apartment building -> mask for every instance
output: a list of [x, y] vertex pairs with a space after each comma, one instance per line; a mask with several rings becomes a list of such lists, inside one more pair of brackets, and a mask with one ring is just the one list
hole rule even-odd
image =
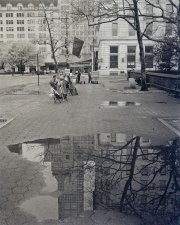
[[[95, 30], [96, 41], [95, 50], [99, 54], [96, 54], [98, 58], [98, 69], [100, 75], [122, 75], [126, 74], [128, 70], [134, 69], [136, 70], [140, 70], [140, 66], [139, 47], [136, 32], [129, 23], [122, 19], [119, 19], [112, 22], [107, 23], [103, 23], [97, 26]], [[139, 17], [141, 29], [141, 32], [146, 34], [153, 38], [161, 38], [166, 35], [170, 37], [173, 33], [173, 25], [170, 23], [166, 23], [163, 19], [159, 18], [159, 23], [155, 23], [150, 15], [161, 15], [161, 11], [149, 4], [145, 1], [141, 0], [138, 4], [139, 9], [142, 14], [150, 16], [149, 17], [141, 16]], [[156, 43], [144, 37], [143, 40], [144, 49], [145, 53], [146, 67], [147, 70], [151, 70], [155, 69], [153, 49], [155, 44]], [[172, 12], [174, 15], [178, 14], [176, 10], [169, 1], [153, 1], [157, 6], [161, 6], [165, 16], [172, 16]], [[117, 5], [115, 6], [115, 10], [125, 8], [129, 9], [130, 5], [122, 5], [122, 1], [117, 1]], [[123, 15], [129, 16], [133, 16], [133, 10], [125, 10]], [[131, 18], [127, 18], [131, 22], [135, 21]], [[110, 5], [108, 9], [112, 9], [112, 5]], [[102, 17], [100, 21], [104, 19]], [[119, 13], [121, 14], [121, 9]], [[147, 24], [149, 26], [146, 28]], [[111, 13], [113, 12], [109, 10]]]
[[[53, 60], [51, 56], [51, 51], [49, 43], [49, 35], [46, 22], [44, 18], [44, 14], [43, 9], [46, 8], [47, 17], [50, 22], [51, 26], [55, 26], [55, 21], [50, 18], [58, 17], [58, 0], [51, 1], [47, 0], [43, 1], [43, 5], [38, 2], [40, 1], [33, 0], [29, 1], [23, 0], [9, 0], [11, 1], [0, 0], [0, 43], [5, 43], [13, 41], [17, 41], [21, 42], [25, 41], [29, 41], [35, 44], [38, 54], [44, 56], [44, 61], [46, 68], [46, 70], [50, 70], [54, 69], [54, 65]], [[30, 68], [26, 68], [27, 71]]]

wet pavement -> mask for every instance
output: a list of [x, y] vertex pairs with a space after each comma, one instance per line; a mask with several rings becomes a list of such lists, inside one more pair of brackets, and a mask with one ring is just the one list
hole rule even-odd
[[[89, 168], [90, 173], [87, 173], [83, 163], [83, 185], [81, 175], [77, 182], [78, 173], [72, 170], [72, 164], [77, 168], [78, 161], [95, 162], [94, 158], [83, 158], [82, 155], [88, 150], [95, 150], [100, 145], [96, 143], [100, 134], [106, 144], [111, 140], [111, 151], [113, 146], [121, 146], [119, 143], [125, 142], [124, 136], [115, 134], [125, 134], [127, 138], [137, 136], [146, 137], [146, 144], [153, 143], [153, 146], [166, 145], [168, 141], [176, 138], [179, 134], [173, 128], [179, 131], [179, 125], [180, 117], [179, 113], [180, 107], [180, 100], [168, 95], [166, 92], [159, 92], [151, 88], [149, 93], [139, 94], [138, 90], [126, 90], [123, 88], [129, 84], [124, 81], [116, 83], [114, 78], [114, 82], [109, 82], [112, 78], [105, 78], [99, 79], [99, 84], [76, 85], [79, 95], [77, 96], [68, 96], [68, 102], [63, 102], [60, 104], [54, 104], [54, 101], [49, 96], [50, 89], [48, 85], [49, 77], [43, 77], [39, 87], [33, 81], [22, 90], [13, 95], [6, 92], [6, 95], [1, 95], [0, 100], [1, 107], [0, 114], [1, 118], [14, 118], [11, 122], [4, 126], [0, 130], [0, 165], [1, 171], [0, 178], [0, 210], [0, 224], [12, 225], [31, 224], [114, 224], [140, 224], [140, 220], [115, 211], [111, 203], [107, 209], [96, 201], [95, 206], [93, 196], [95, 179], [93, 173], [94, 169]], [[127, 107], [118, 107], [100, 108], [101, 102], [121, 102], [140, 103], [139, 107], [131, 104]], [[66, 146], [62, 147], [61, 142], [66, 137], [82, 137], [76, 140], [76, 148], [73, 147], [72, 141], [66, 141]], [[48, 147], [49, 142], [55, 156], [52, 157], [51, 151], [45, 156], [44, 154]], [[92, 138], [85, 144], [81, 139], [87, 135]], [[123, 92], [115, 92], [106, 89], [117, 89]], [[60, 149], [64, 149], [63, 155], [58, 153]], [[129, 91], [129, 93], [124, 94], [123, 91]], [[64, 164], [70, 160], [71, 164]], [[61, 190], [64, 183], [65, 189]], [[43, 94], [31, 94], [39, 92]], [[168, 102], [164, 105], [160, 102]], [[163, 120], [167, 122], [170, 126], [163, 122]], [[71, 152], [77, 151], [76, 155]], [[70, 159], [73, 154], [73, 160]]]

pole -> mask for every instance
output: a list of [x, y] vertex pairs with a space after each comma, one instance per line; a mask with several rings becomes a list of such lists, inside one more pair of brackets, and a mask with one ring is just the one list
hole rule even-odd
[[37, 69], [38, 81], [38, 87], [39, 85], [39, 63], [38, 52], [37, 55]]
[[68, 46], [68, 31], [67, 22], [68, 18], [67, 17], [67, 13], [66, 16], [66, 40], [65, 44], [66, 50], [66, 64], [67, 70], [69, 68], [68, 57], [69, 57]]

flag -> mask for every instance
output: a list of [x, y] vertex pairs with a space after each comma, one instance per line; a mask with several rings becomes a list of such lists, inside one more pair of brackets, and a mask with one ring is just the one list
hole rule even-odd
[[85, 42], [81, 40], [75, 37], [74, 36], [73, 49], [72, 54], [78, 57], [80, 57], [80, 54], [84, 43]]

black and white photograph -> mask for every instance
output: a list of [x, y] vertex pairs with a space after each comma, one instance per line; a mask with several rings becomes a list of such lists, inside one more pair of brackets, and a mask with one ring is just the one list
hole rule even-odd
[[180, 0], [0, 0], [0, 225], [180, 225]]

